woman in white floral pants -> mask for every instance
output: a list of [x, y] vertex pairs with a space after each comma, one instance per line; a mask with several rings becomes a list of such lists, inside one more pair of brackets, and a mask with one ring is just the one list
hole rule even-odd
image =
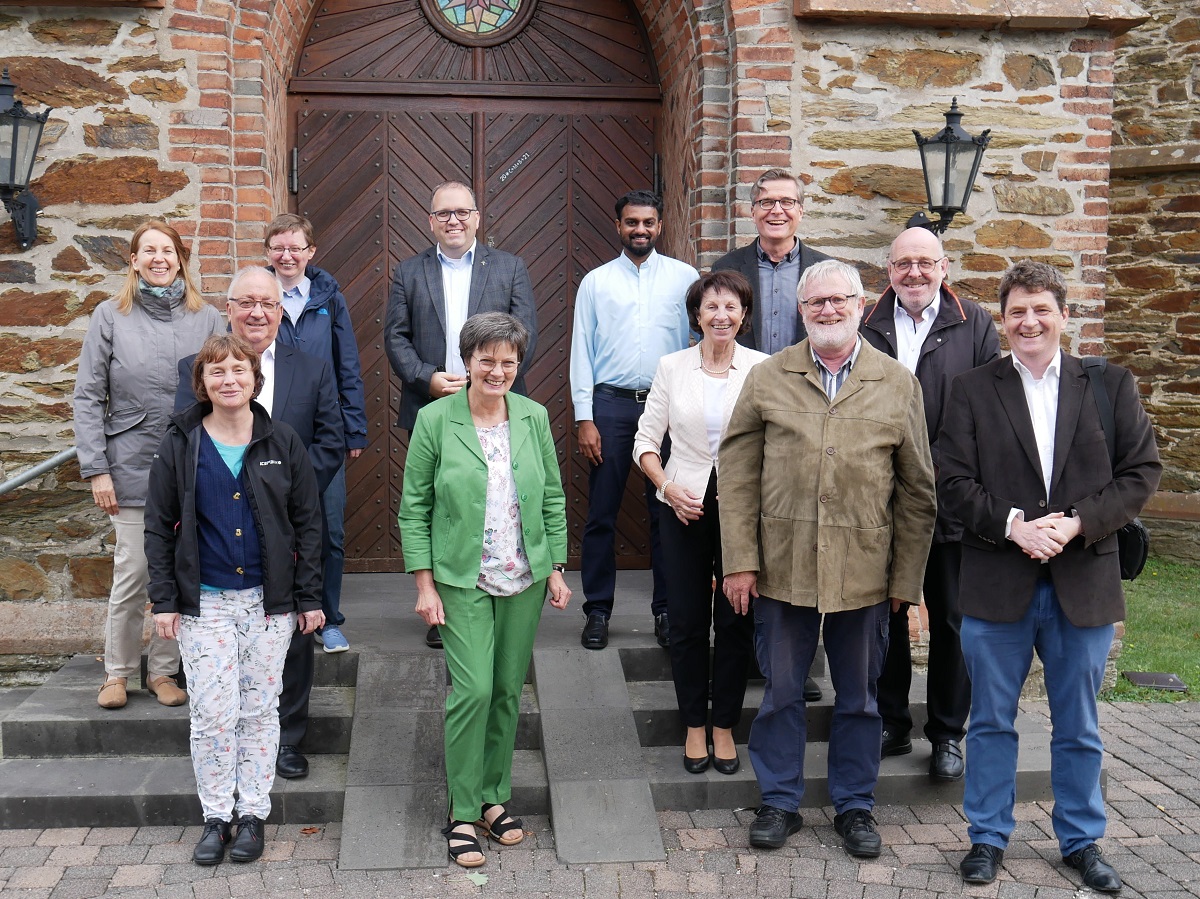
[[[257, 352], [238, 337], [222, 335], [208, 339], [196, 359], [192, 387], [200, 402], [174, 416], [152, 466], [146, 512], [145, 542], [157, 636], [178, 641], [190, 694], [191, 754], [206, 826], [192, 856], [197, 865], [214, 865], [223, 861], [236, 809], [238, 829], [228, 850], [231, 861], [252, 862], [263, 853], [264, 822], [270, 812], [280, 729], [278, 707], [285, 657], [297, 623], [305, 634], [321, 625], [321, 509], [315, 476], [301, 440], [286, 424], [272, 422], [264, 408], [250, 401], [264, 385]], [[279, 303], [278, 282], [264, 269], [243, 269], [230, 285], [230, 301], [273, 312]]]

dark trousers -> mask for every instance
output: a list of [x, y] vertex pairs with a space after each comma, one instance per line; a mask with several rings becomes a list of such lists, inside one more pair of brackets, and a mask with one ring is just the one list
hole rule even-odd
[[293, 633], [285, 659], [278, 710], [280, 725], [280, 745], [298, 746], [305, 736], [309, 715], [309, 700], [314, 678], [315, 663], [314, 648], [315, 641], [312, 634], [302, 634], [298, 627]]
[[[631, 398], [613, 396], [597, 390], [593, 397], [593, 421], [601, 436], [602, 464], [592, 466], [589, 476], [589, 508], [581, 544], [581, 577], [585, 598], [583, 609], [585, 616], [598, 612], [609, 618], [613, 611], [616, 577], [615, 542], [616, 524], [631, 466], [634, 438], [644, 405]], [[653, 588], [651, 611], [656, 616], [667, 611], [666, 582], [659, 540], [658, 502], [652, 483], [644, 478], [650, 533]], [[664, 461], [668, 449], [664, 444]]]
[[880, 762], [881, 722], [876, 703], [876, 685], [886, 650], [888, 602], [850, 611], [820, 614], [815, 608], [795, 606], [760, 595], [753, 603], [755, 654], [766, 682], [762, 704], [749, 734], [748, 749], [764, 804], [792, 812], [798, 811], [804, 792], [803, 773], [807, 734], [806, 707], [803, 697], [804, 682], [822, 634], [835, 696], [828, 751], [828, 788], [835, 813], [857, 808], [872, 810]]
[[[736, 615], [721, 587], [723, 578], [719, 516], [716, 495], [716, 472], [711, 475], [704, 499], [704, 512], [700, 519], [684, 525], [665, 505], [660, 511], [660, 532], [664, 564], [668, 576], [667, 609], [669, 614], [670, 658], [680, 715], [685, 727], [702, 727], [706, 725], [709, 700], [709, 681], [711, 676], [712, 726], [731, 729], [738, 723], [743, 705], [752, 650], [753, 622], [751, 615]], [[710, 669], [710, 628], [716, 630]]]
[[[923, 587], [930, 628], [927, 701], [928, 717], [924, 732], [930, 742], [962, 741], [971, 704], [971, 685], [961, 647], [960, 632], [962, 621], [958, 598], [961, 542], [933, 543], [929, 553]], [[909, 704], [912, 668], [909, 634], [908, 610], [906, 605], [900, 612], [891, 614], [889, 646], [878, 688], [878, 705], [885, 727], [894, 732], [908, 733], [913, 725]]]

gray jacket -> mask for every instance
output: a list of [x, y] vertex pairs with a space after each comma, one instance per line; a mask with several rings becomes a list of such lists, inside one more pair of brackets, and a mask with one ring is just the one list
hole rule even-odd
[[135, 301], [128, 315], [118, 312], [114, 300], [102, 302], [94, 312], [82, 347], [74, 396], [74, 423], [79, 466], [84, 479], [104, 473], [111, 474], [119, 506], [145, 506], [151, 460], [167, 429], [174, 404], [178, 359], [198, 352], [207, 337], [227, 331], [219, 310], [207, 305], [196, 313], [185, 312], [183, 299], [175, 303], [147, 296], [143, 302]]

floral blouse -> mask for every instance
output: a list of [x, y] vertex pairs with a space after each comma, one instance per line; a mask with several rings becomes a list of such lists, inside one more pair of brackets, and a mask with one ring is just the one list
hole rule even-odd
[[511, 469], [511, 449], [509, 423], [505, 421], [490, 428], [475, 428], [488, 466], [488, 477], [481, 568], [477, 586], [493, 596], [513, 596], [533, 585], [533, 576], [524, 545], [517, 487]]

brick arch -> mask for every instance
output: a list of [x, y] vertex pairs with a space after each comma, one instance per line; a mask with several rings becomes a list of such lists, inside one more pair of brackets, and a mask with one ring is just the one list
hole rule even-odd
[[[791, 164], [787, 97], [794, 55], [787, 8], [769, 0], [634, 0], [649, 33], [663, 89], [663, 144], [669, 245], [674, 252], [703, 265], [728, 249], [735, 237], [736, 202], [747, 200], [745, 184], [763, 167]], [[205, 292], [222, 293], [239, 264], [260, 260], [262, 224], [288, 207], [287, 172], [292, 127], [287, 120], [286, 86], [317, 0], [209, 0], [202, 14], [177, 10], [169, 22], [175, 49], [196, 51], [200, 109], [214, 111], [197, 126], [170, 129], [172, 159], [195, 164], [200, 170], [200, 220], [196, 226]], [[212, 124], [225, 112], [223, 125]]]

